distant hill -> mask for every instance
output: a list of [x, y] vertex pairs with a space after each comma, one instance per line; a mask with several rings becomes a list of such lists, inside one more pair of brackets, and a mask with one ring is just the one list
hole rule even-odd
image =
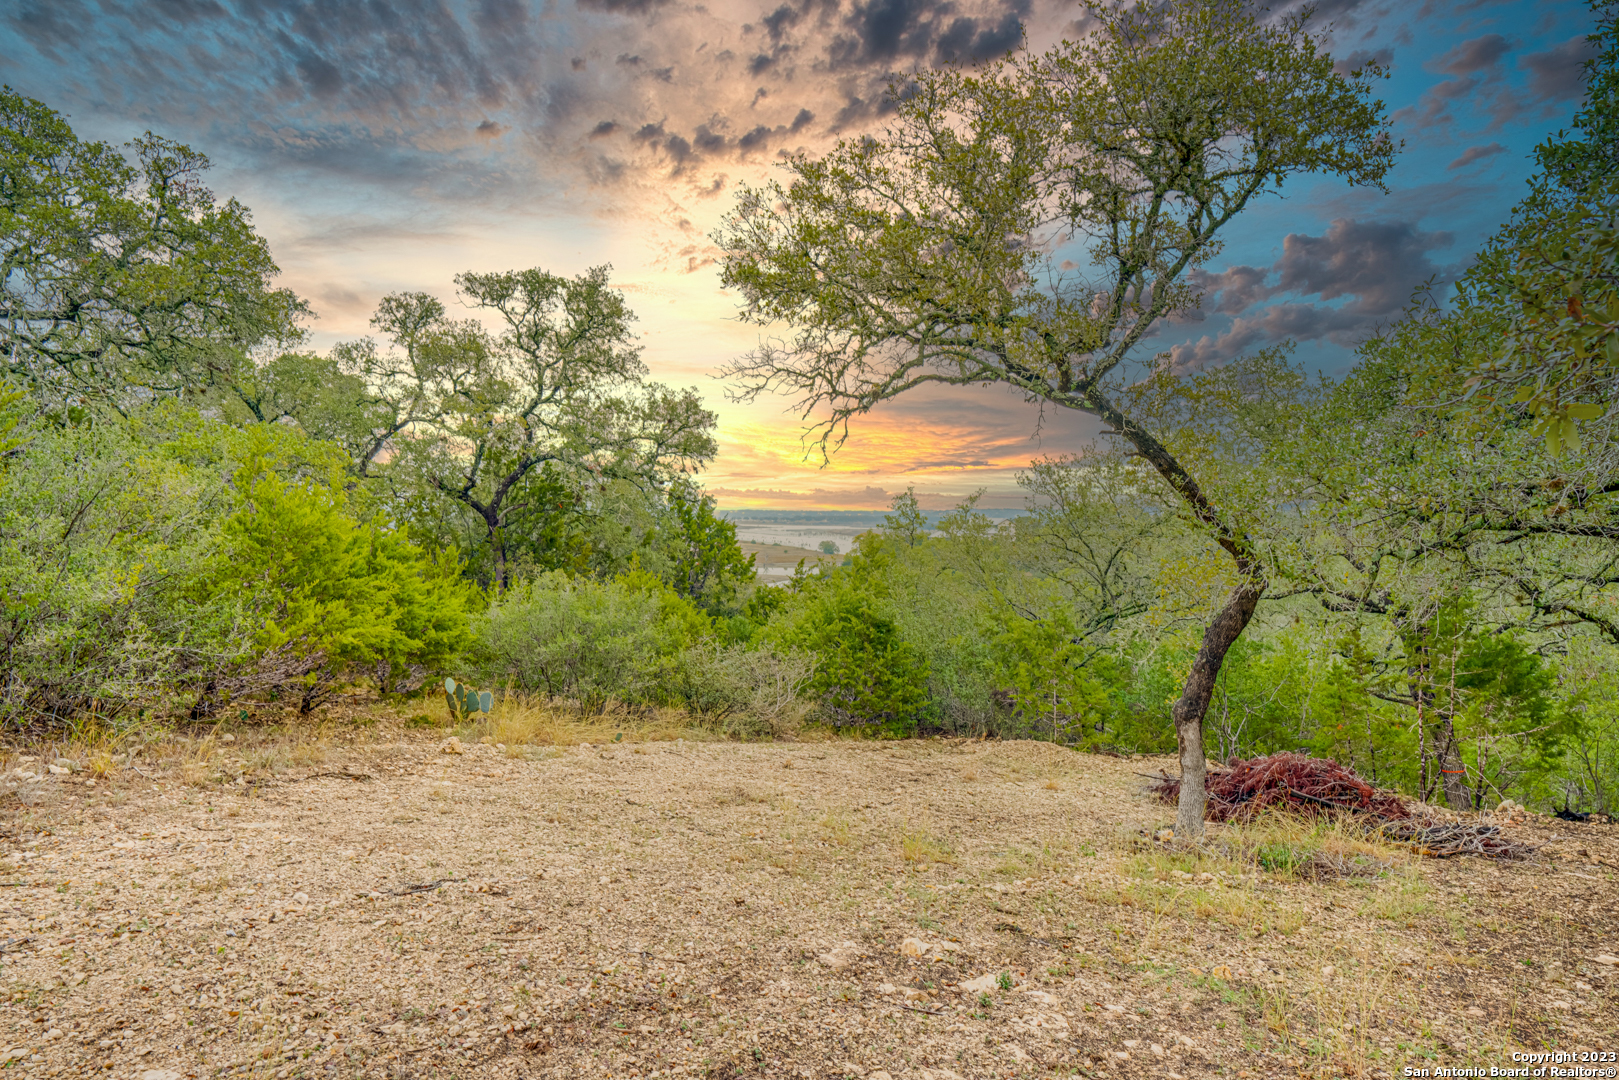
[[[741, 525], [829, 525], [850, 528], [869, 528], [881, 526], [888, 511], [876, 510], [823, 510], [748, 508], [744, 509], [719, 510], [717, 516]], [[1017, 509], [984, 509], [979, 512], [992, 519], [1003, 520], [1022, 516], [1024, 511]], [[934, 511], [926, 514], [929, 525], [935, 525], [946, 512]]]

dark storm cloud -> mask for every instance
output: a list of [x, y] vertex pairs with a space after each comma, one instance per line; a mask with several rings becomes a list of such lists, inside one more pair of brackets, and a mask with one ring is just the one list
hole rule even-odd
[[1360, 222], [1339, 218], [1320, 238], [1291, 233], [1285, 238], [1282, 258], [1272, 268], [1281, 277], [1275, 291], [1318, 296], [1325, 301], [1351, 295], [1355, 299], [1350, 309], [1363, 314], [1390, 315], [1402, 309], [1414, 284], [1439, 272], [1427, 258], [1428, 251], [1449, 246], [1454, 239], [1448, 232], [1421, 233], [1411, 222]]
[[964, 14], [953, 0], [855, 0], [842, 21], [840, 32], [825, 50], [830, 67], [835, 70], [854, 66], [885, 66], [903, 62], [981, 60], [1001, 55], [1020, 43], [1022, 21], [1030, 12], [1029, 0], [1015, 0], [995, 12]]
[[1433, 70], [1455, 75], [1463, 75], [1493, 68], [1511, 48], [1511, 43], [1501, 35], [1492, 33], [1460, 43], [1428, 66]]
[[7, 24], [24, 38], [54, 58], [60, 58], [61, 54], [55, 51], [58, 46], [71, 52], [82, 38], [83, 28], [93, 21], [90, 14], [78, 0], [52, 0], [45, 2], [31, 0], [17, 6], [6, 20]]
[[1447, 170], [1453, 170], [1466, 167], [1506, 151], [1506, 148], [1496, 141], [1489, 144], [1471, 147], [1447, 165]]
[[[1247, 350], [1287, 339], [1298, 341], [1326, 340], [1350, 345], [1401, 313], [1413, 289], [1430, 279], [1445, 280], [1448, 272], [1429, 258], [1429, 252], [1449, 246], [1454, 238], [1447, 232], [1421, 232], [1413, 222], [1337, 220], [1320, 237], [1296, 233], [1286, 236], [1281, 257], [1271, 267], [1235, 266], [1218, 274], [1196, 273], [1192, 282], [1206, 293], [1202, 311], [1237, 316], [1227, 331], [1172, 348], [1171, 355], [1177, 369], [1187, 370], [1227, 360]], [[1285, 295], [1322, 301], [1267, 303]]]
[[[426, 130], [439, 126], [488, 135], [489, 110], [542, 105], [544, 96], [534, 61], [539, 44], [532, 38], [528, 5], [522, 0], [483, 0], [453, 9], [438, 0], [400, 0], [387, 4], [305, 2], [301, 0], [244, 0], [229, 6], [205, 0], [160, 0], [156, 3], [102, 3], [92, 19], [71, 0], [18, 8], [5, 20], [10, 31], [84, 73], [107, 103], [131, 101], [137, 119], [158, 125], [167, 114], [211, 128], [243, 147], [301, 145], [301, 162], [316, 163], [315, 146], [333, 147], [335, 168], [352, 173], [357, 163], [385, 151], [397, 171], [401, 129]], [[280, 130], [276, 138], [243, 132], [265, 124]], [[442, 163], [422, 162], [401, 178], [440, 168]], [[357, 139], [370, 146], [343, 146], [344, 139]], [[57, 24], [71, 19], [71, 35]]]
[[[532, 198], [533, 187], [518, 178], [536, 171], [558, 185], [625, 181], [681, 173], [698, 193], [714, 186], [705, 168], [808, 148], [806, 141], [853, 130], [889, 115], [888, 80], [940, 62], [996, 56], [1016, 45], [1033, 0], [765, 0], [745, 19], [751, 0], [724, 0], [726, 11], [659, 0], [579, 0], [548, 18], [547, 0], [102, 0], [91, 10], [80, 0], [25, 0], [0, 14], [0, 24], [55, 67], [84, 73], [81, 95], [127, 122], [192, 140], [202, 131], [216, 156], [249, 158], [255, 168], [295, 167], [427, 196], [460, 199], [470, 181], [488, 198]], [[44, 97], [57, 82], [21, 88]]]
[[333, 64], [318, 55], [306, 54], [297, 59], [296, 67], [305, 84], [317, 98], [330, 99], [336, 96], [343, 88], [343, 77], [341, 71]]
[[1417, 105], [1396, 111], [1395, 119], [1423, 128], [1457, 124], [1455, 106], [1460, 103], [1487, 119], [1490, 132], [1529, 117], [1543, 118], [1562, 103], [1579, 97], [1583, 90], [1583, 62], [1595, 53], [1583, 35], [1572, 38], [1551, 49], [1521, 56], [1513, 67], [1529, 73], [1528, 85], [1518, 86], [1509, 81], [1507, 59], [1513, 44], [1499, 34], [1487, 34], [1462, 42], [1426, 66], [1431, 70], [1454, 76], [1430, 88]]
[[666, 5], [671, 0], [577, 0], [580, 7], [595, 10], [622, 14], [643, 15]]
[[191, 23], [201, 20], [227, 17], [228, 13], [222, 5], [212, 0], [154, 0], [151, 6], [155, 14], [179, 23]]
[[1583, 94], [1585, 77], [1583, 64], [1596, 56], [1596, 48], [1582, 35], [1571, 39], [1550, 50], [1526, 55], [1519, 62], [1519, 67], [1531, 73], [1530, 91], [1538, 101], [1559, 102], [1578, 98]]
[[1384, 70], [1390, 69], [1393, 63], [1394, 51], [1391, 47], [1384, 47], [1374, 50], [1356, 50], [1334, 62], [1334, 71], [1341, 75], [1347, 75], [1371, 65], [1375, 65]]
[[1240, 314], [1270, 295], [1266, 283], [1270, 271], [1266, 268], [1238, 265], [1216, 275], [1194, 270], [1191, 281], [1205, 294], [1204, 310], [1227, 314]]

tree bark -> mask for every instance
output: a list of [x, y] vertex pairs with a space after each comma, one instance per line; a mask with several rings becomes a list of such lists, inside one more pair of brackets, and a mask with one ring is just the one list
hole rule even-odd
[[1181, 775], [1175, 831], [1176, 839], [1194, 839], [1203, 835], [1206, 806], [1206, 776], [1203, 723], [1226, 654], [1248, 624], [1268, 584], [1261, 560], [1244, 534], [1228, 525], [1196, 480], [1160, 441], [1093, 388], [1082, 408], [1112, 425], [1112, 433], [1125, 438], [1181, 499], [1196, 519], [1209, 529], [1214, 540], [1231, 555], [1241, 578], [1219, 613], [1208, 626], [1181, 695], [1172, 712], [1179, 748]]
[[493, 589], [495, 596], [499, 597], [507, 590], [507, 564], [504, 542], [503, 529], [497, 525], [490, 525], [488, 529], [493, 561]]
[[1468, 791], [1464, 765], [1459, 753], [1453, 718], [1447, 715], [1442, 728], [1443, 741], [1442, 747], [1436, 755], [1441, 772], [1442, 788], [1447, 805], [1454, 810], [1470, 809], [1471, 801]]
[[1193, 839], [1203, 835], [1206, 804], [1206, 771], [1203, 732], [1203, 721], [1225, 656], [1251, 619], [1266, 585], [1263, 578], [1249, 577], [1241, 582], [1230, 594], [1221, 610], [1206, 628], [1202, 643], [1172, 713], [1178, 738], [1181, 773], [1175, 834], [1177, 839]]

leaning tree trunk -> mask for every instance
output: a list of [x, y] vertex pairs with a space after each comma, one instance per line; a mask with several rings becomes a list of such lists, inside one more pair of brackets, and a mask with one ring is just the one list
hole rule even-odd
[[1181, 695], [1172, 711], [1178, 739], [1181, 774], [1175, 835], [1178, 840], [1202, 836], [1206, 806], [1206, 774], [1203, 723], [1225, 656], [1248, 624], [1268, 584], [1261, 560], [1246, 536], [1231, 526], [1202, 490], [1199, 484], [1173, 454], [1138, 422], [1130, 418], [1094, 389], [1082, 407], [1112, 425], [1112, 434], [1122, 436], [1162, 478], [1233, 559], [1240, 579], [1220, 611], [1208, 626]]
[[1181, 773], [1175, 835], [1179, 839], [1200, 837], [1203, 833], [1206, 804], [1206, 774], [1203, 722], [1225, 656], [1251, 619], [1264, 589], [1264, 579], [1246, 578], [1234, 589], [1213, 621], [1206, 627], [1202, 643], [1172, 713], [1177, 732]]

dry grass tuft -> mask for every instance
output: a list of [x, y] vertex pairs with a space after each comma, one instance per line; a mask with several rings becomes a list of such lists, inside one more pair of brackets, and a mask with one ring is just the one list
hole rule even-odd
[[915, 864], [920, 867], [936, 863], [951, 864], [955, 862], [954, 852], [948, 843], [925, 829], [915, 828], [907, 828], [901, 840], [901, 856], [907, 862]]
[[215, 774], [212, 759], [217, 750], [217, 741], [211, 734], [183, 748], [180, 769], [181, 780], [187, 785], [194, 787], [206, 787], [215, 780]]
[[294, 766], [307, 767], [326, 763], [331, 749], [331, 732], [328, 726], [323, 725], [312, 732], [300, 731], [287, 752], [287, 758]]
[[1212, 833], [1202, 846], [1216, 855], [1250, 869], [1288, 878], [1327, 880], [1342, 877], [1377, 877], [1411, 865], [1415, 856], [1401, 846], [1381, 840], [1358, 818], [1348, 815], [1332, 817], [1305, 817], [1283, 811], [1268, 811], [1243, 824], [1229, 824]]
[[843, 811], [832, 811], [825, 815], [819, 823], [825, 834], [826, 840], [834, 845], [847, 848], [858, 846], [853, 823], [849, 815]]
[[[640, 743], [712, 736], [695, 724], [691, 716], [678, 708], [630, 709], [611, 701], [600, 713], [583, 715], [567, 704], [510, 693], [497, 701], [492, 715], [476, 721], [465, 734], [506, 746], [508, 757], [531, 757], [528, 748], [573, 746], [583, 744], [602, 745], [615, 742]], [[440, 701], [436, 706], [448, 725], [447, 707]]]

